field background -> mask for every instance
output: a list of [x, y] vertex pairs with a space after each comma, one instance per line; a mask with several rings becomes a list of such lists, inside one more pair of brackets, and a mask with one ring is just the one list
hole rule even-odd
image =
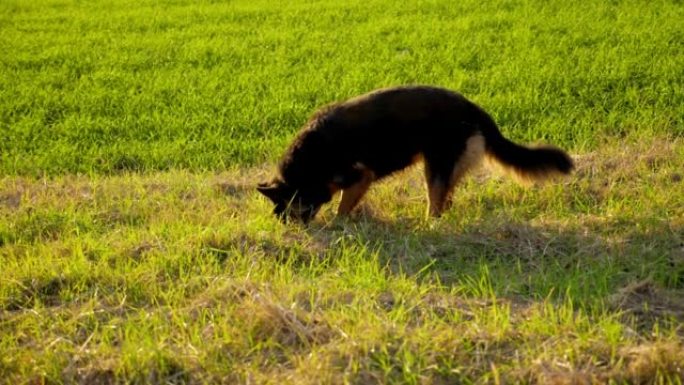
[[[682, 383], [684, 376], [684, 38], [684, 5], [679, 1], [268, 1], [5, 1], [0, 1], [0, 382], [15, 383], [577, 383]], [[268, 176], [288, 141], [316, 107], [380, 87], [404, 84], [433, 84], [458, 90], [490, 112], [509, 138], [522, 142], [549, 142], [570, 150], [579, 166], [572, 178], [526, 189], [495, 173], [480, 171], [458, 189], [454, 208], [441, 220], [424, 220], [425, 201], [420, 169], [411, 170], [373, 189], [356, 218], [337, 221], [331, 206], [309, 227], [284, 226], [271, 217], [268, 203], [252, 191], [255, 184]]]

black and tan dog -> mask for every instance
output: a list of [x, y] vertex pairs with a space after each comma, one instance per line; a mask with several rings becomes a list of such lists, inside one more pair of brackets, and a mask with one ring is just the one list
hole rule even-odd
[[346, 215], [353, 210], [373, 182], [415, 163], [420, 159], [424, 160], [429, 202], [428, 215], [439, 216], [449, 206], [451, 192], [459, 180], [486, 156], [510, 171], [521, 180], [543, 180], [555, 174], [569, 174], [573, 167], [572, 159], [562, 150], [551, 147], [530, 148], [518, 145], [503, 137], [494, 121], [485, 111], [459, 94], [445, 89], [423, 86], [414, 86], [383, 89], [325, 107], [314, 114], [292, 143], [279, 165], [278, 174], [272, 181], [259, 184], [258, 190], [275, 204], [274, 213], [282, 219], [292, 218], [306, 222], [313, 218], [323, 204], [329, 202], [337, 191], [343, 191], [337, 215]]

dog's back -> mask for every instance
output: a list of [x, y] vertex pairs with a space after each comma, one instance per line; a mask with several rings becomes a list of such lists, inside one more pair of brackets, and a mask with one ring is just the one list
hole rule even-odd
[[479, 129], [472, 122], [478, 119], [479, 108], [457, 93], [443, 89], [430, 87], [401, 87], [375, 91], [325, 108], [315, 114], [296, 140], [290, 150], [307, 151], [302, 142], [315, 142], [325, 161], [317, 156], [320, 161], [339, 167], [359, 162], [372, 169], [379, 178], [412, 164], [424, 151], [432, 149], [453, 152], [459, 149], [454, 144], [463, 143]]

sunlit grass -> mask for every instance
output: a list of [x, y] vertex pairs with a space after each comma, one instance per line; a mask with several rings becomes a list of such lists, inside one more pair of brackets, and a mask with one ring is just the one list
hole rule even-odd
[[681, 135], [684, 98], [681, 70], [684, 66], [682, 23], [684, 8], [675, 2], [533, 2], [427, 1], [407, 3], [387, 1], [299, 2], [274, 3], [266, 1], [199, 2], [33, 2], [9, 0], [0, 3], [0, 72], [0, 170], [6, 174], [110, 173], [174, 168], [223, 170], [236, 165], [252, 165], [275, 160], [279, 151], [316, 107], [384, 86], [416, 83], [438, 85], [458, 90], [490, 111], [510, 138], [525, 141], [545, 141], [578, 151], [598, 149], [603, 137]]
[[[675, 1], [636, 2], [442, 1], [228, 1], [2, 1], [0, 10], [0, 383], [348, 383], [445, 384], [458, 383], [682, 383], [684, 366], [684, 202], [682, 192], [684, 161], [683, 6]], [[254, 186], [267, 177], [291, 136], [318, 106], [377, 88], [410, 83], [432, 84], [458, 90], [490, 111], [507, 136], [519, 142], [547, 142], [570, 150], [579, 167], [571, 177], [526, 189], [495, 173], [476, 173], [457, 189], [453, 207], [443, 218], [426, 220], [423, 174], [417, 167], [372, 188], [355, 218], [337, 220], [330, 204], [310, 226], [280, 224]]]
[[681, 342], [683, 263], [681, 258], [683, 203], [679, 196], [684, 155], [680, 144], [659, 141], [628, 148], [609, 148], [579, 156], [576, 176], [558, 183], [526, 189], [489, 173], [477, 174], [459, 188], [454, 206], [442, 220], [424, 220], [424, 193], [419, 169], [410, 171], [374, 188], [355, 219], [335, 220], [331, 206], [310, 226], [283, 225], [270, 215], [269, 204], [252, 188], [268, 171], [261, 168], [215, 174], [179, 171], [143, 176], [31, 178], [4, 177], [0, 191], [0, 263], [3, 268], [0, 282], [2, 378], [75, 382], [123, 380], [136, 382], [309, 382], [396, 383], [512, 381], [547, 383], [574, 377], [575, 381], [680, 381], [684, 354]]

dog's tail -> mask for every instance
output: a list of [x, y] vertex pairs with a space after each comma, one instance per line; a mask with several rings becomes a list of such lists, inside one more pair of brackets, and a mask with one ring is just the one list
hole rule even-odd
[[514, 143], [503, 136], [494, 122], [483, 110], [484, 115], [481, 127], [485, 140], [485, 152], [487, 160], [499, 165], [521, 182], [526, 183], [545, 180], [557, 175], [565, 175], [570, 174], [574, 167], [572, 159], [565, 151], [551, 146], [527, 147]]

